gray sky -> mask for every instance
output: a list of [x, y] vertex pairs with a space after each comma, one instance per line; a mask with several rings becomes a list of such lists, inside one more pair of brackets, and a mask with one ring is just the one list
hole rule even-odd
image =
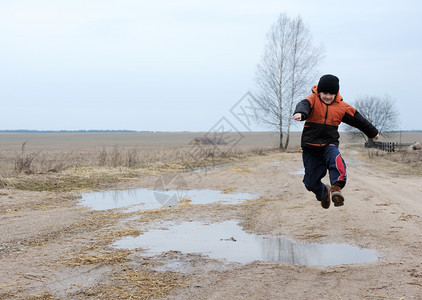
[[299, 14], [310, 28], [315, 46], [323, 43], [327, 55], [318, 68], [319, 75], [330, 73], [340, 77], [340, 91], [346, 102], [351, 102], [359, 96], [366, 95], [382, 96], [386, 93], [396, 100], [400, 113], [400, 130], [421, 129], [422, 104], [418, 89], [422, 80], [422, 0], [307, 1], [239, 0], [183, 0], [179, 1], [163, 0], [148, 1], [138, 0], [62, 0], [0, 0], [0, 99], [2, 107], [1, 129], [71, 130], [88, 129], [120, 129], [166, 131], [209, 131], [223, 116], [230, 120], [229, 111], [247, 91], [253, 89], [255, 70], [264, 46], [266, 34], [281, 12], [295, 18]]

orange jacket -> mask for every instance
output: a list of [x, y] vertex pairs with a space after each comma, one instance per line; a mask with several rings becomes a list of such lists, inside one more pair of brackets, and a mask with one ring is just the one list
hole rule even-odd
[[366, 134], [369, 138], [373, 138], [378, 134], [378, 130], [355, 109], [344, 101], [338, 92], [335, 99], [330, 105], [325, 104], [319, 97], [317, 90], [317, 86], [314, 86], [310, 95], [297, 104], [294, 114], [298, 113], [302, 113], [302, 120], [306, 120], [303, 130], [301, 143], [303, 147], [322, 147], [328, 144], [339, 144], [339, 139], [338, 126], [343, 122], [357, 128]]

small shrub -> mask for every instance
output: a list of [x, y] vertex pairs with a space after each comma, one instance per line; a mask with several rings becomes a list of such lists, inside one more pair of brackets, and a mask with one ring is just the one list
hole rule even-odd
[[31, 169], [31, 165], [34, 159], [39, 153], [35, 153], [25, 154], [25, 146], [27, 141], [25, 141], [22, 145], [20, 154], [15, 160], [15, 170], [19, 173], [23, 172], [27, 174], [30, 174], [34, 172]]
[[126, 160], [126, 166], [130, 168], [134, 168], [138, 166], [139, 163], [138, 158], [138, 154], [136, 149], [130, 149], [129, 151], [128, 149]]
[[101, 150], [98, 156], [98, 165], [102, 167], [106, 165], [107, 161], [107, 152], [105, 148], [105, 146], [103, 146], [102, 152]]
[[120, 150], [118, 146], [116, 144], [113, 148], [110, 159], [111, 159], [111, 166], [113, 167], [117, 167], [122, 166], [122, 155]]

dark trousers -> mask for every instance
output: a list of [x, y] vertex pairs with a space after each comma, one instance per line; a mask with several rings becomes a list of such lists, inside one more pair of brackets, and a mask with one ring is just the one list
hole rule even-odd
[[328, 171], [331, 185], [336, 184], [343, 188], [346, 183], [346, 166], [337, 146], [333, 144], [330, 144], [319, 149], [309, 148], [303, 148], [302, 156], [305, 169], [305, 173], [303, 181], [307, 190], [313, 192], [318, 200], [320, 201], [326, 197], [328, 192], [327, 187], [321, 181]]

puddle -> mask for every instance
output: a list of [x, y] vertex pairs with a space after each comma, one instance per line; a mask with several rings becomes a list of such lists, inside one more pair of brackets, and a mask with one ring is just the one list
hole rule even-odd
[[[303, 175], [305, 174], [305, 170], [304, 168], [300, 168], [300, 169], [294, 171], [290, 171], [289, 174], [296, 175]], [[272, 161], [271, 164], [277, 166], [284, 166], [284, 170], [285, 168], [286, 170], [285, 161]]]
[[132, 189], [130, 190], [117, 190], [98, 192], [84, 193], [79, 203], [81, 205], [87, 206], [95, 210], [120, 209], [124, 209], [128, 212], [142, 210], [149, 210], [158, 208], [162, 206], [175, 206], [179, 204], [181, 199], [187, 199], [191, 200], [190, 204], [208, 204], [212, 203], [233, 204], [241, 203], [245, 200], [260, 198], [258, 194], [240, 193], [226, 194], [216, 190], [166, 190], [166, 191], [146, 189]]
[[[350, 164], [359, 165], [368, 165], [365, 162], [357, 160], [347, 160], [349, 161], [345, 161], [346, 165]], [[305, 174], [305, 170], [306, 169], [302, 168], [296, 171], [289, 172], [289, 174], [296, 175], [303, 175]]]
[[298, 175], [303, 175], [305, 174], [305, 170], [306, 169], [302, 168], [296, 171], [290, 172], [289, 173], [289, 174]]
[[[206, 172], [212, 170], [216, 170], [218, 167], [215, 165], [211, 165], [213, 166], [207, 166], [195, 168], [190, 171], [191, 172], [195, 173]], [[224, 165], [226, 164], [222, 164], [220, 165], [218, 166], [220, 167]]]
[[285, 237], [262, 236], [246, 233], [234, 220], [206, 225], [199, 222], [187, 222], [177, 225], [170, 223], [162, 225], [167, 229], [152, 230], [137, 237], [125, 237], [113, 244], [114, 247], [122, 249], [132, 249], [141, 248], [146, 250], [148, 255], [154, 255], [170, 251], [179, 251], [185, 253], [196, 253], [203, 254], [215, 259], [225, 259], [231, 262], [247, 263], [255, 261], [280, 262], [298, 265], [323, 266], [330, 266], [346, 264], [375, 262], [379, 259], [374, 251], [346, 245], [334, 244], [311, 244], [297, 243]]
[[347, 164], [362, 165], [368, 165], [368, 164], [362, 161], [351, 159], [353, 160], [345, 160], [346, 166]]

